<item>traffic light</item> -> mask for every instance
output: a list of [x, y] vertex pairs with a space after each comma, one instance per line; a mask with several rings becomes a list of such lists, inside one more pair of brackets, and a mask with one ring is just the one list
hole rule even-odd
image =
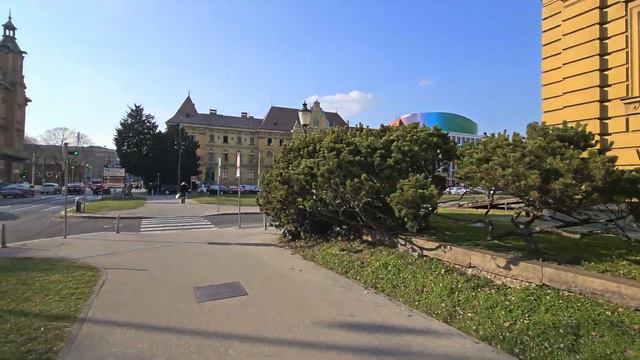
[[79, 156], [79, 151], [75, 150], [76, 151], [68, 151], [68, 155], [75, 156], [73, 157]]
[[29, 169], [24, 168], [22, 171], [21, 175], [19, 176], [23, 179], [26, 179], [27, 178], [28, 170]]

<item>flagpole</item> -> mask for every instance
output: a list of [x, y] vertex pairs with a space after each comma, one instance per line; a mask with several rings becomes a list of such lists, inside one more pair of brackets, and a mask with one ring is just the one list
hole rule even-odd
[[218, 214], [220, 211], [220, 187], [221, 169], [221, 157], [218, 157], [218, 178], [217, 197], [217, 208]]
[[238, 228], [241, 228], [241, 206], [240, 201], [241, 197], [240, 180], [240, 173], [241, 153], [237, 151], [236, 168], [237, 185], [238, 199]]

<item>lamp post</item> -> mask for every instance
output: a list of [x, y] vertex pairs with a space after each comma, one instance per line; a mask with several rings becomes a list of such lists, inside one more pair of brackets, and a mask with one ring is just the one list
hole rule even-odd
[[300, 124], [301, 124], [305, 137], [307, 134], [307, 127], [310, 125], [311, 121], [311, 111], [312, 110], [308, 109], [306, 101], [302, 103], [302, 107], [298, 112]]
[[181, 180], [181, 169], [182, 147], [182, 137], [180, 125], [178, 122], [177, 127], [177, 134], [176, 147], [178, 151], [178, 165], [177, 172], [177, 192], [180, 188]]

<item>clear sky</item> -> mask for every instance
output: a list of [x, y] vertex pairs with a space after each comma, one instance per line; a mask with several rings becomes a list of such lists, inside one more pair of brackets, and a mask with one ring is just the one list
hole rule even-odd
[[214, 107], [219, 113], [237, 115], [244, 111], [262, 118], [271, 104], [298, 108], [304, 99], [319, 97], [325, 110], [336, 110], [353, 123], [361, 122], [375, 127], [409, 112], [444, 111], [462, 114], [476, 121], [481, 131], [523, 130], [526, 123], [540, 119], [540, 0], [418, 0], [412, 1], [338, 0], [156, 1], [134, 0], [75, 1], [3, 0], [5, 15], [11, 7], [19, 45], [26, 51], [25, 70], [28, 96], [33, 100], [27, 111], [27, 135], [37, 136], [50, 127], [64, 126], [86, 132], [97, 145], [112, 147], [113, 131], [130, 104], [141, 104], [162, 124], [173, 115], [189, 91], [200, 113]]

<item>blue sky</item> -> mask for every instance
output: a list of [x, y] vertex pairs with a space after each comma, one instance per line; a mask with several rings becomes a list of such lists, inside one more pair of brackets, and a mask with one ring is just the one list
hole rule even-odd
[[540, 119], [540, 0], [440, 0], [390, 1], [358, 0], [146, 1], [141, 0], [75, 1], [41, 1], [9, 0], [2, 2], [7, 11], [11, 7], [19, 45], [26, 51], [25, 72], [28, 94], [33, 100], [27, 111], [27, 134], [35, 137], [51, 127], [64, 126], [85, 132], [99, 145], [112, 147], [113, 131], [130, 104], [139, 103], [162, 124], [177, 110], [189, 90], [199, 112], [215, 107], [219, 113], [239, 115], [243, 110], [262, 118], [271, 104], [298, 108], [304, 99], [319, 97], [325, 110], [337, 111], [353, 123], [361, 122], [375, 127], [405, 113], [427, 111], [446, 111], [462, 114], [478, 122], [480, 131], [523, 130], [527, 122]]

